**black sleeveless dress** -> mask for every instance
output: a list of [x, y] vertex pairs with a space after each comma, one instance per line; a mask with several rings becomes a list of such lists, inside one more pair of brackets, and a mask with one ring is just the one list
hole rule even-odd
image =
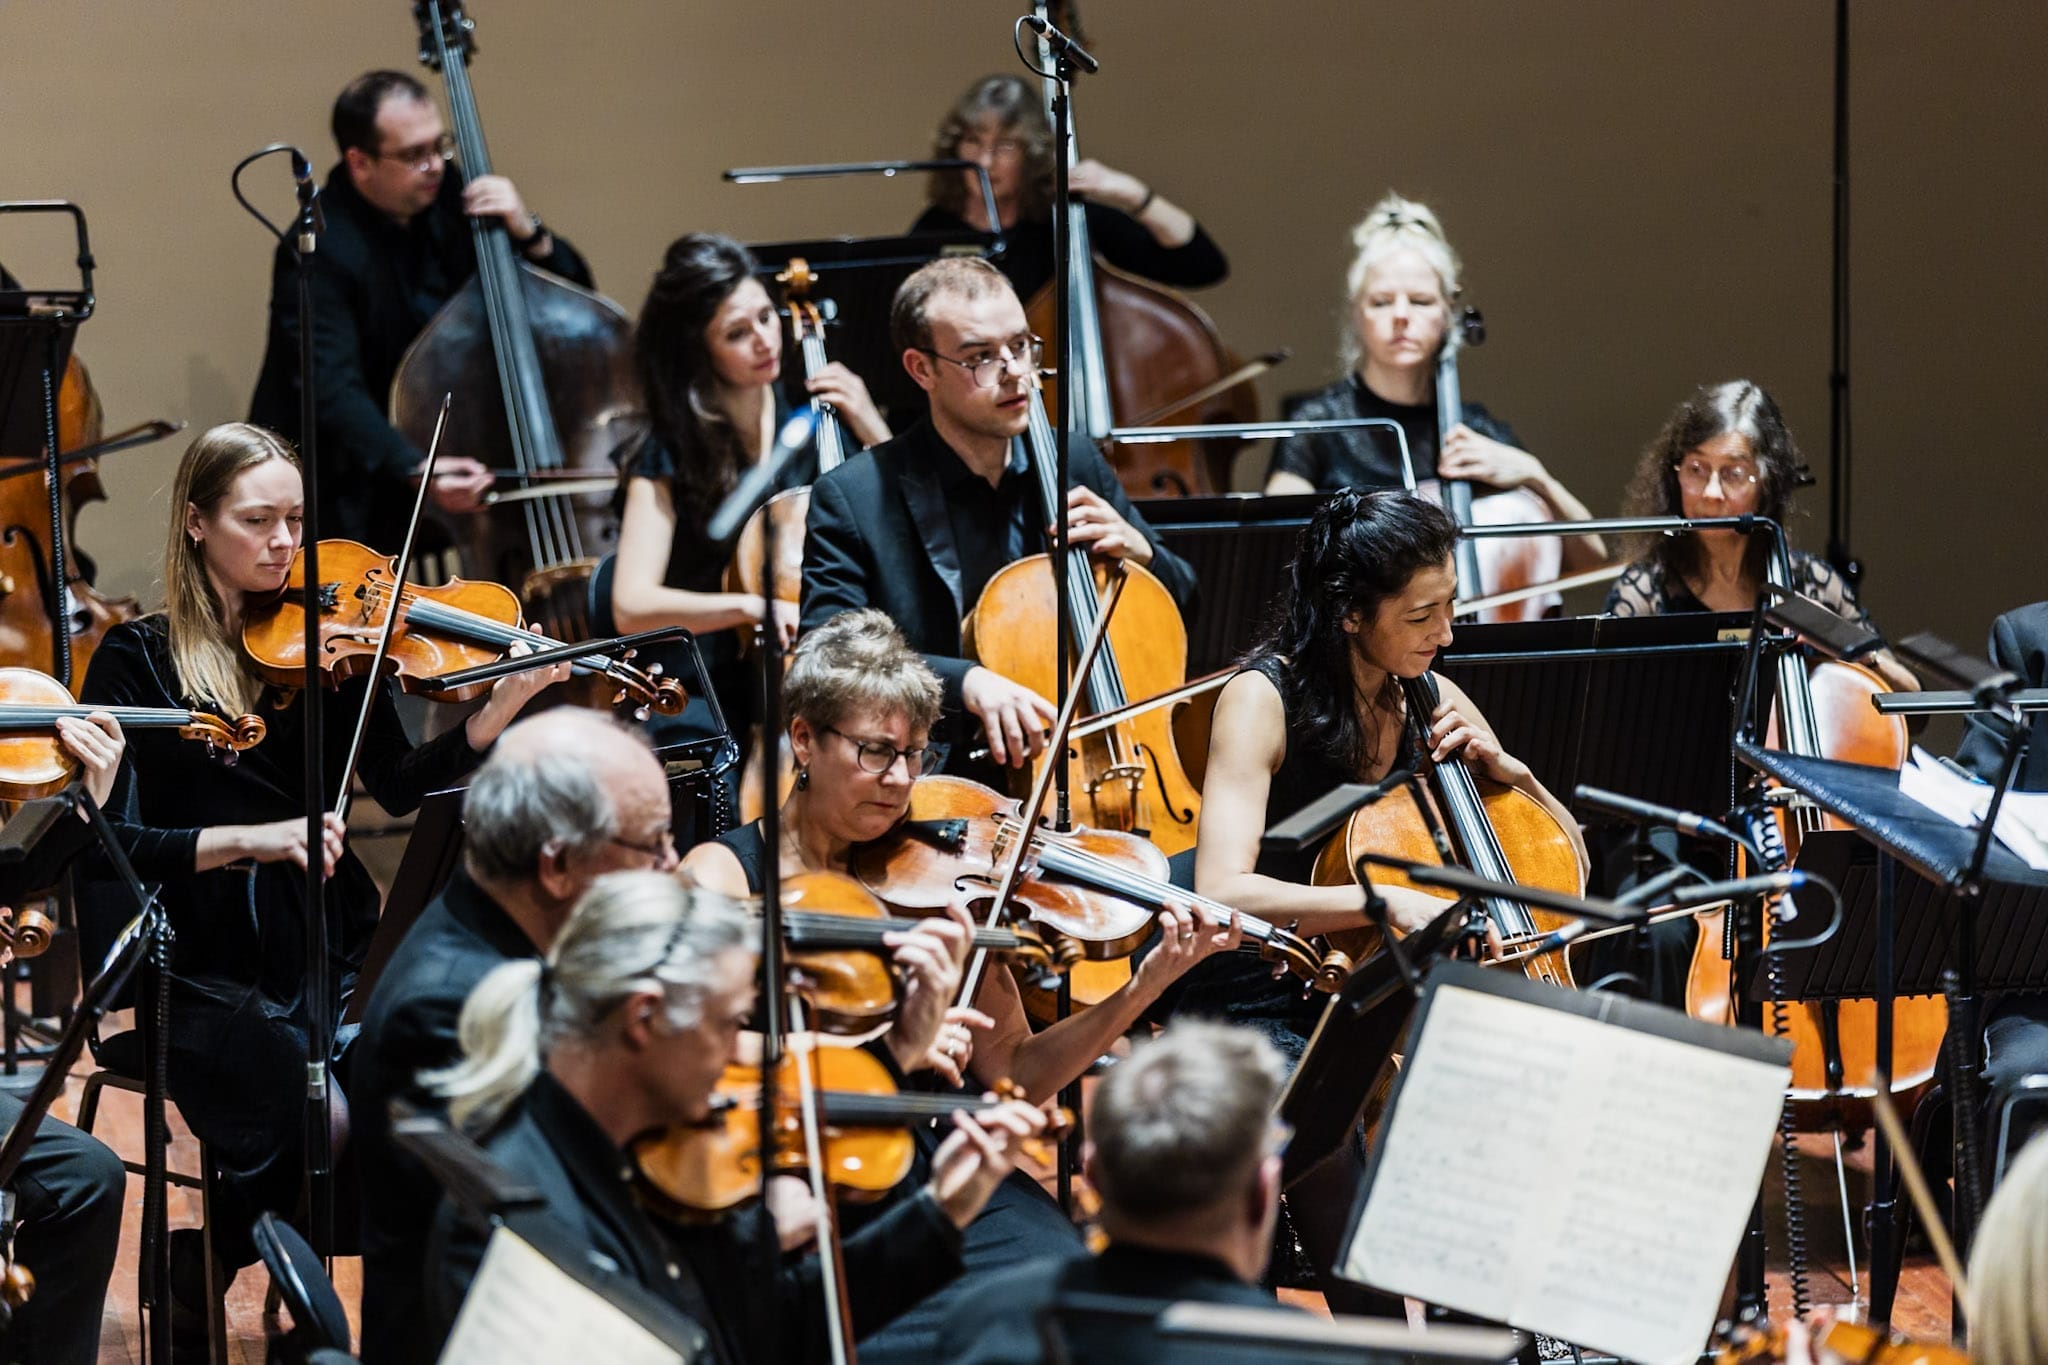
[[[1298, 1063], [1326, 1000], [1318, 994], [1304, 999], [1298, 982], [1291, 977], [1273, 979], [1268, 964], [1252, 955], [1240, 953], [1211, 957], [1190, 970], [1168, 1012], [1214, 1018], [1255, 1028], [1277, 1045], [1291, 1064]], [[1294, 717], [1287, 717], [1285, 754], [1269, 788], [1266, 817], [1269, 824], [1297, 811], [1340, 785], [1360, 781], [1360, 775], [1316, 749]], [[1262, 852], [1254, 870], [1260, 875], [1302, 884], [1311, 882], [1318, 849], [1295, 852]], [[1403, 722], [1401, 747], [1393, 766], [1420, 768], [1427, 752], [1412, 716]], [[1274, 655], [1248, 660], [1244, 671], [1257, 671], [1285, 696], [1282, 679], [1283, 662]], [[1263, 918], [1285, 923], [1286, 915], [1269, 911]]]

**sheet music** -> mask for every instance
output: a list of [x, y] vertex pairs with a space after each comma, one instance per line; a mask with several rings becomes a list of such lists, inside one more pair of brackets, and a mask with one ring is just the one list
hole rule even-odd
[[494, 1232], [440, 1359], [440, 1365], [515, 1365], [573, 1360], [603, 1361], [610, 1365], [686, 1365], [684, 1355], [658, 1338], [623, 1311], [553, 1264], [527, 1241], [501, 1227]]
[[1343, 1273], [1349, 1278], [1654, 1365], [1689, 1365], [1706, 1341], [1769, 1153], [1787, 1069], [1557, 1009], [1460, 987], [1438, 986], [1408, 1065], [1367, 1205], [1348, 1249]]

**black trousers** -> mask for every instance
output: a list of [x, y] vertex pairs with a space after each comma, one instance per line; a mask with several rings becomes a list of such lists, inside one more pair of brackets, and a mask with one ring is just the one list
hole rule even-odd
[[[7, 1362], [68, 1364], [97, 1360], [104, 1302], [115, 1259], [125, 1198], [126, 1172], [119, 1158], [102, 1143], [68, 1124], [46, 1116], [12, 1185], [18, 1202], [17, 1261], [35, 1275], [36, 1289], [28, 1303], [16, 1311], [0, 1352]], [[0, 1091], [0, 1126], [11, 1128], [24, 1111], [21, 1099]]]

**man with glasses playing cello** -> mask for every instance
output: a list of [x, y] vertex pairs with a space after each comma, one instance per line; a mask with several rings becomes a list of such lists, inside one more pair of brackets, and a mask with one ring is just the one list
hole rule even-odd
[[[1040, 751], [1055, 710], [1045, 697], [963, 657], [961, 625], [991, 577], [1012, 561], [1050, 549], [1051, 530], [1042, 524], [1033, 474], [1014, 459], [1012, 440], [1026, 431], [1043, 343], [1030, 334], [1023, 306], [1005, 277], [979, 258], [946, 258], [925, 265], [906, 279], [891, 305], [891, 336], [906, 369], [930, 400], [930, 417], [825, 475], [813, 488], [803, 572], [802, 626], [808, 630], [848, 610], [874, 606], [885, 612], [942, 680], [945, 714], [931, 739], [953, 752], [947, 771], [1001, 787], [1000, 766], [1022, 766]], [[1197, 591], [1192, 567], [1162, 546], [1092, 442], [1081, 436], [1069, 447], [1073, 486], [1066, 503], [1070, 543], [1078, 550], [1147, 567], [1186, 613]], [[966, 757], [977, 745], [970, 719], [981, 724], [991, 764], [977, 764]]]
[[[466, 217], [498, 218], [526, 261], [587, 288], [593, 279], [582, 257], [529, 210], [514, 183], [501, 175], [476, 176], [465, 185], [450, 163], [455, 143], [422, 83], [404, 73], [382, 69], [354, 79], [335, 100], [331, 128], [341, 155], [320, 196], [326, 227], [310, 260], [321, 478], [321, 533], [383, 547], [399, 544], [411, 504], [410, 478], [423, 456], [386, 418], [386, 399], [399, 363], [415, 338], [475, 272], [475, 248]], [[301, 444], [296, 252], [286, 239], [274, 259], [266, 354], [251, 406], [250, 420]], [[432, 497], [444, 513], [472, 512], [493, 478], [475, 458], [445, 452], [438, 461]]]

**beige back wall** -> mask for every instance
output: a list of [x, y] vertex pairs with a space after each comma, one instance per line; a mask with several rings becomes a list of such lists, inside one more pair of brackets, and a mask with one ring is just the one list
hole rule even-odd
[[[1598, 513], [1614, 512], [1633, 455], [1693, 383], [1748, 374], [1777, 393], [1818, 472], [1826, 473], [1832, 5], [1822, 0], [1591, 0], [1422, 4], [1097, 0], [1082, 11], [1105, 69], [1076, 94], [1083, 151], [1150, 180], [1198, 214], [1232, 258], [1233, 278], [1200, 299], [1241, 351], [1292, 345], [1297, 358], [1264, 383], [1268, 401], [1330, 375], [1350, 223], [1388, 186], [1438, 208], [1467, 264], [1468, 297], [1487, 312], [1492, 339], [1466, 363], [1466, 392], [1509, 420]], [[1855, 548], [1871, 566], [1866, 600], [1893, 633], [1936, 627], [1974, 645], [1997, 610], [2043, 595], [2040, 373], [2048, 355], [2042, 168], [2048, 165], [2048, 9], [2034, 0], [1858, 0], [1853, 10]], [[728, 187], [716, 178], [724, 166], [922, 155], [939, 112], [973, 76], [1014, 67], [1007, 27], [1021, 6], [964, 0], [826, 5], [822, 0], [481, 0], [475, 83], [497, 164], [590, 258], [601, 288], [634, 310], [667, 240], [706, 227], [756, 240], [899, 228], [916, 208], [913, 185]], [[269, 243], [229, 198], [226, 173], [239, 156], [272, 139], [294, 141], [328, 165], [327, 108], [341, 83], [373, 65], [415, 69], [413, 24], [399, 0], [150, 5], [0, 0], [0, 198], [71, 197], [91, 216], [101, 305], [79, 343], [116, 425], [161, 414], [202, 426], [243, 415], [262, 351]], [[80, 534], [108, 586], [153, 598], [172, 445], [109, 467], [110, 504], [86, 512]], [[65, 279], [62, 243], [0, 223], [0, 258], [37, 279]], [[254, 178], [262, 203], [287, 213], [290, 187], [276, 161]], [[1824, 490], [1812, 490], [1798, 535], [1813, 548], [1826, 538]]]

